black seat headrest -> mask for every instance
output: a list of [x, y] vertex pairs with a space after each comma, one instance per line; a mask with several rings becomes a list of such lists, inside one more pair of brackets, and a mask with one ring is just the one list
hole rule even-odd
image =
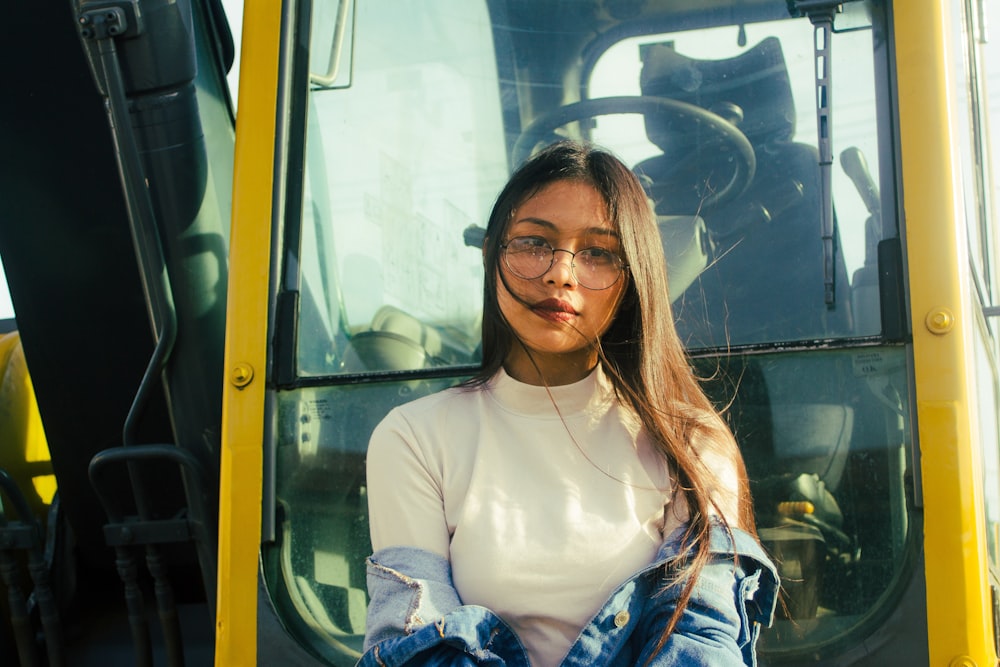
[[[753, 145], [790, 140], [795, 130], [795, 112], [789, 77], [779, 39], [770, 36], [739, 56], [722, 60], [699, 60], [680, 55], [669, 43], [646, 45], [641, 52], [643, 63], [640, 81], [642, 95], [671, 98], [713, 111], [732, 121], [732, 105], [738, 106], [743, 118], [736, 123]], [[650, 140], [664, 150], [679, 139], [669, 122], [647, 120], [646, 131]]]

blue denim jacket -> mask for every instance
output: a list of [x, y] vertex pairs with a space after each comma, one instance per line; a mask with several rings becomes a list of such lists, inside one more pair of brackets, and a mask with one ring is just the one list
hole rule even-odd
[[[713, 524], [710, 545], [712, 557], [699, 576], [691, 598], [672, 635], [652, 660], [648, 662], [672, 613], [684, 585], [665, 587], [664, 566], [680, 552], [683, 528], [677, 530], [662, 544], [655, 561], [625, 582], [612, 595], [583, 630], [562, 663], [563, 667], [696, 666], [756, 665], [755, 646], [762, 625], [769, 626], [773, 617], [779, 584], [776, 569], [756, 541], [746, 532]], [[368, 559], [368, 586], [371, 597], [364, 654], [357, 667], [469, 667], [477, 664], [498, 667], [529, 667], [528, 657], [518, 637], [494, 612], [482, 607], [462, 604], [452, 583], [449, 562], [440, 556], [411, 547], [390, 547], [377, 552]]]

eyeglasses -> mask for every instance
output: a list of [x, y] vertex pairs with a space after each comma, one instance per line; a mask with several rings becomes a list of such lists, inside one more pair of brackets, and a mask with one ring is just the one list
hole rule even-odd
[[540, 237], [526, 236], [513, 238], [501, 245], [505, 265], [515, 276], [529, 280], [538, 278], [545, 274], [553, 265], [555, 252], [565, 252], [572, 256], [571, 269], [574, 277], [581, 286], [593, 290], [601, 290], [608, 289], [616, 283], [626, 266], [621, 257], [608, 249], [597, 247], [590, 247], [573, 252], [563, 249], [553, 249], [549, 243]]

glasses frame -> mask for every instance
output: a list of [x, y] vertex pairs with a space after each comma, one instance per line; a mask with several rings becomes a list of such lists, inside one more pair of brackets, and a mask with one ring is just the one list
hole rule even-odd
[[[555, 252], [566, 252], [571, 256], [570, 267], [571, 272], [578, 285], [593, 291], [601, 291], [609, 289], [617, 284], [624, 272], [628, 269], [628, 265], [621, 256], [616, 253], [611, 253], [605, 248], [598, 246], [590, 246], [574, 251], [562, 248], [556, 248], [543, 239], [545, 246], [549, 248], [550, 258], [548, 266], [538, 274], [533, 276], [524, 275], [513, 268], [508, 257], [508, 251], [510, 244], [519, 239], [538, 238], [531, 236], [518, 236], [509, 239], [500, 245], [504, 265], [514, 276], [526, 280], [533, 280], [541, 277], [551, 270], [555, 262]], [[605, 287], [592, 287], [582, 282], [576, 272], [575, 255], [594, 249], [608, 252], [616, 258], [618, 263], [618, 272], [614, 280]]]

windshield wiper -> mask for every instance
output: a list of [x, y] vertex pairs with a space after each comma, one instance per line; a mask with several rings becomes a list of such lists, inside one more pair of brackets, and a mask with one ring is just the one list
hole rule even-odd
[[823, 245], [824, 263], [825, 303], [829, 309], [833, 309], [836, 303], [835, 266], [835, 256], [836, 252], [832, 189], [833, 152], [832, 145], [832, 106], [831, 102], [832, 84], [832, 40], [834, 17], [842, 11], [843, 0], [788, 0], [789, 13], [794, 17], [807, 16], [814, 27], [814, 53], [817, 125], [820, 179], [821, 211], [821, 236]]
[[834, 308], [836, 296], [835, 275], [835, 254], [832, 183], [833, 152], [832, 148], [831, 63], [831, 40], [834, 15], [840, 11], [842, 3], [828, 0], [789, 0], [789, 11], [795, 16], [807, 15], [814, 27], [814, 54], [816, 97], [816, 105], [820, 179], [821, 213], [821, 233], [824, 261], [824, 302], [830, 310]]

